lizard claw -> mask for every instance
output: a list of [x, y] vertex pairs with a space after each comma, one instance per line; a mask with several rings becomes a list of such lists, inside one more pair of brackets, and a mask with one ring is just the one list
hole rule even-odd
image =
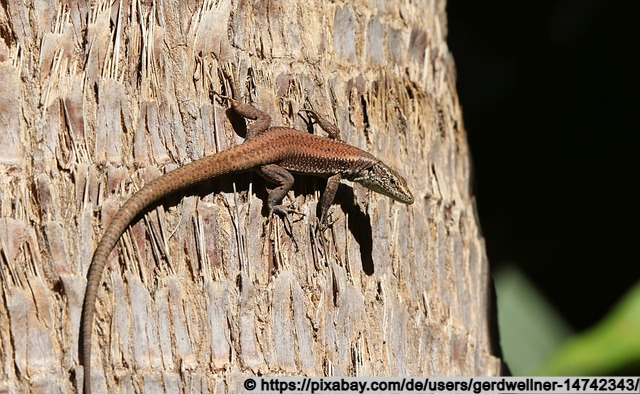
[[223, 94], [219, 92], [215, 91], [212, 91], [213, 95], [219, 98], [221, 101], [226, 100], [230, 105], [232, 108], [236, 101], [233, 97], [226, 94]]
[[[305, 122], [308, 125], [318, 124], [318, 120], [319, 116], [316, 111], [312, 110], [314, 109], [309, 109], [305, 108], [298, 111], [298, 114]], [[306, 115], [306, 118], [302, 115]]]
[[305, 217], [305, 213], [296, 210], [292, 208], [286, 207], [284, 205], [280, 204], [281, 205], [276, 205], [271, 208], [271, 213], [275, 213], [281, 216], [287, 216], [291, 214], [297, 214]]
[[294, 213], [299, 214], [304, 216], [304, 213], [295, 210], [291, 208], [284, 207], [283, 205], [275, 205], [270, 211], [270, 216], [275, 214], [281, 217], [284, 223], [285, 231], [292, 239], [296, 250], [299, 250], [298, 245], [293, 233], [293, 228], [292, 223], [290, 219], [290, 214]]
[[327, 222], [321, 220], [317, 220], [316, 225], [316, 234], [323, 233], [329, 228], [329, 226]]
[[318, 124], [329, 136], [329, 138], [336, 140], [341, 141], [340, 135], [340, 131], [337, 126], [332, 123], [316, 112], [315, 110], [311, 109], [304, 108], [298, 112], [307, 114], [308, 119], [303, 119], [307, 125], [307, 126], [312, 128], [313, 124]]
[[319, 233], [323, 233], [331, 227], [332, 227], [337, 220], [330, 220], [331, 213], [327, 213], [322, 217], [317, 217], [316, 215], [316, 232]]
[[218, 97], [223, 100], [228, 100], [233, 98], [229, 97], [231, 96], [225, 95], [216, 91], [213, 91], [213, 95]]
[[306, 126], [307, 130], [309, 133], [313, 133], [313, 125], [317, 123], [316, 119], [312, 114], [316, 114], [312, 110], [304, 109], [298, 111], [298, 116], [302, 119]]

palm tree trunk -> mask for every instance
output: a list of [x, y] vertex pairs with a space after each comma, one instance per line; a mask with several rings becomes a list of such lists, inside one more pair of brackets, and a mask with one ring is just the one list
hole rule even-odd
[[225, 91], [218, 69], [233, 66], [244, 98], [272, 115], [273, 124], [306, 129], [297, 111], [309, 106], [335, 120], [346, 142], [369, 151], [406, 176], [417, 202], [407, 207], [357, 186], [342, 185], [331, 213], [332, 225], [324, 234], [313, 231], [322, 180], [298, 177], [289, 201], [300, 214], [292, 214], [293, 234], [287, 234], [280, 219], [270, 220], [263, 210], [266, 184], [254, 174], [230, 176], [169, 197], [130, 227], [112, 254], [100, 293], [93, 335], [94, 392], [239, 392], [245, 375], [496, 375], [501, 363], [491, 352], [488, 316], [488, 264], [470, 189], [470, 159], [455, 86], [455, 70], [446, 43], [445, 1], [407, 0], [370, 9], [370, 2], [242, 1], [219, 0], [182, 6], [180, 2], [77, 4], [48, 9], [13, 1], [3, 2], [0, 11], [0, 276], [3, 301], [0, 306], [0, 391], [21, 392], [46, 390], [68, 392], [80, 388], [82, 372], [78, 355], [78, 337], [85, 276], [95, 246], [114, 213], [141, 185], [174, 168], [242, 142], [213, 93]]

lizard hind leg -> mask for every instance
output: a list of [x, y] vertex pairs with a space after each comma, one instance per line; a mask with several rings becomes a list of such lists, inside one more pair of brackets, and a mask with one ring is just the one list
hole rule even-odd
[[289, 213], [301, 213], [286, 207], [281, 202], [294, 185], [294, 177], [288, 170], [276, 164], [268, 164], [260, 167], [257, 171], [262, 177], [268, 181], [277, 185], [275, 188], [268, 190], [267, 205], [270, 215], [274, 213], [282, 217], [285, 224], [286, 230], [290, 236], [293, 236], [292, 226], [289, 217]]
[[315, 111], [311, 109], [304, 109], [299, 112], [304, 112], [308, 117], [311, 123], [318, 124], [322, 130], [323, 130], [328, 134], [329, 138], [339, 141], [342, 141], [340, 135], [340, 130], [337, 126], [327, 119], [319, 114]]
[[268, 114], [256, 108], [251, 104], [242, 102], [240, 96], [238, 88], [229, 72], [223, 68], [222, 72], [225, 78], [228, 81], [232, 95], [232, 97], [224, 97], [229, 100], [234, 111], [239, 115], [246, 119], [254, 121], [251, 125], [248, 126], [246, 134], [246, 139], [250, 139], [265, 132], [271, 126], [271, 116]]

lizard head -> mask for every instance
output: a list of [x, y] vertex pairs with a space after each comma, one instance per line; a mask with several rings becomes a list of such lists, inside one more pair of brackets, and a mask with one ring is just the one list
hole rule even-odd
[[414, 198], [404, 178], [391, 168], [383, 163], [378, 161], [368, 168], [360, 172], [359, 176], [356, 177], [352, 180], [359, 183], [367, 188], [376, 192], [387, 196], [397, 201], [407, 204], [413, 204]]

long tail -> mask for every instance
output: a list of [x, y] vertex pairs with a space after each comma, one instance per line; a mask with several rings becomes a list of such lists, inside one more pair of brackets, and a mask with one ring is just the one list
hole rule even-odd
[[83, 305], [81, 324], [81, 347], [82, 362], [84, 369], [84, 394], [91, 394], [91, 345], [92, 327], [95, 311], [95, 304], [103, 272], [109, 256], [118, 241], [133, 219], [145, 209], [164, 196], [179, 190], [222, 175], [250, 170], [262, 164], [260, 157], [253, 154], [259, 144], [259, 138], [250, 141], [214, 155], [203, 158], [176, 169], [158, 178], [146, 185], [126, 201], [113, 218], [98, 245], [93, 256], [87, 275], [87, 285]]

